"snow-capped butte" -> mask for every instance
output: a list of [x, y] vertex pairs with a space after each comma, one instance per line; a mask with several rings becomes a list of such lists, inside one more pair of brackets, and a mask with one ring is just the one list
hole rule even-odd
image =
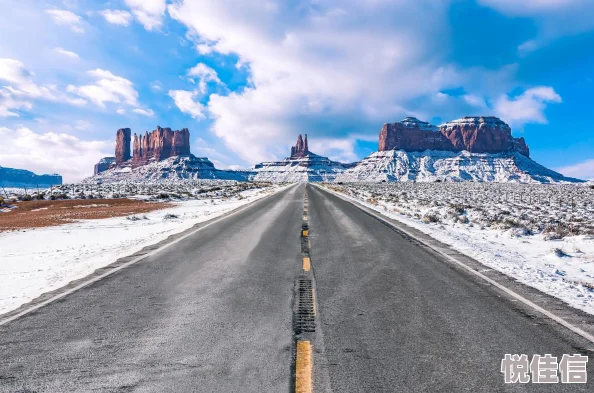
[[522, 183], [541, 183], [576, 182], [580, 180], [565, 177], [558, 173], [546, 168], [527, 157], [517, 152], [492, 154], [488, 153], [472, 153], [465, 151], [459, 152], [426, 150], [422, 152], [408, 152], [401, 150], [378, 151], [370, 155], [353, 167], [336, 176], [335, 181], [345, 182], [418, 181], [424, 182], [445, 181], [511, 182]]
[[259, 181], [282, 182], [329, 182], [334, 181], [335, 177], [355, 164], [345, 164], [333, 161], [328, 158], [313, 153], [308, 150], [307, 134], [304, 138], [299, 134], [296, 145], [291, 148], [291, 155], [283, 160], [274, 162], [265, 162], [255, 165], [250, 180]]
[[133, 150], [131, 148], [131, 130], [127, 128], [118, 130], [116, 134], [116, 148], [114, 157], [105, 157], [95, 167], [95, 175], [86, 181], [94, 182], [147, 181], [175, 181], [187, 179], [216, 179], [246, 181], [291, 182], [311, 182], [454, 181], [537, 183], [581, 182], [548, 169], [530, 159], [529, 149], [524, 139], [513, 137], [511, 128], [499, 118], [488, 116], [473, 116], [455, 120], [436, 126], [409, 116], [398, 122], [384, 124], [380, 131], [377, 152], [357, 163], [340, 163], [309, 151], [307, 134], [298, 136], [296, 144], [291, 147], [290, 155], [280, 161], [262, 162], [247, 170], [218, 170], [208, 158], [197, 158], [190, 153], [189, 132], [187, 128], [177, 131], [161, 127], [140, 137], [136, 136]]
[[214, 179], [235, 180], [244, 181], [248, 180], [249, 172], [241, 171], [229, 171], [216, 169], [212, 162], [207, 158], [201, 158], [191, 155], [187, 156], [176, 156], [170, 157], [161, 161], [153, 161], [145, 165], [135, 167], [131, 166], [116, 166], [99, 173], [83, 181], [93, 183], [97, 182], [106, 183], [128, 181], [136, 182], [155, 181], [181, 181], [187, 179]]

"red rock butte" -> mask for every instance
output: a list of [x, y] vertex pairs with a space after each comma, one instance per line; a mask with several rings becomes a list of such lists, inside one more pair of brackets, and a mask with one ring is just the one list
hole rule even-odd
[[489, 116], [484, 117], [466, 117], [446, 123], [438, 127], [409, 116], [398, 123], [384, 124], [379, 134], [379, 151], [395, 150], [414, 151], [435, 150], [456, 151], [466, 151], [474, 153], [502, 153], [517, 152], [529, 158], [529, 149], [525, 142], [524, 138], [514, 138], [511, 133], [511, 128], [504, 122], [498, 118]]
[[302, 135], [300, 133], [298, 136], [296, 145], [291, 147], [291, 153], [290, 158], [293, 159], [302, 158], [306, 157], [309, 153], [308, 146], [307, 134], [305, 134], [305, 138], [303, 139]]
[[157, 129], [140, 135], [134, 134], [133, 138], [132, 155], [131, 154], [131, 132], [130, 128], [124, 128], [117, 131], [116, 137], [115, 160], [115, 165], [120, 165], [129, 161], [133, 167], [144, 165], [152, 161], [161, 161], [173, 156], [190, 156], [190, 134], [188, 129], [174, 130], [157, 126]]

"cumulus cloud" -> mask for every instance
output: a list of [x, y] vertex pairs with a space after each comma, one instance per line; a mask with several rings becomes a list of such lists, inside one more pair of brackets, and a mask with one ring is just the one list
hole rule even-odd
[[195, 119], [203, 119], [206, 117], [205, 112], [205, 108], [197, 99], [199, 93], [196, 91], [174, 90], [169, 90], [169, 96], [173, 99], [175, 104], [181, 112], [191, 115]]
[[555, 170], [567, 176], [576, 178], [581, 179], [590, 180], [594, 180], [594, 159], [589, 159], [582, 162], [573, 165], [562, 167]]
[[198, 63], [197, 65], [189, 69], [186, 74], [191, 82], [195, 84], [197, 79], [198, 86], [193, 91], [179, 90], [169, 90], [169, 96], [173, 99], [175, 104], [181, 112], [189, 114], [196, 119], [202, 119], [206, 118], [206, 108], [203, 104], [199, 102], [200, 98], [204, 97], [208, 89], [208, 83], [213, 83], [221, 86], [225, 86], [220, 80], [216, 71], [210, 67], [203, 63]]
[[546, 124], [547, 120], [544, 113], [547, 104], [554, 103], [560, 103], [562, 100], [552, 87], [541, 86], [532, 88], [519, 95], [511, 98], [506, 95], [500, 97], [495, 103], [494, 110], [502, 119], [511, 124], [520, 126], [526, 123], [541, 123]]
[[45, 11], [53, 20], [56, 24], [61, 25], [69, 26], [72, 31], [76, 33], [83, 33], [82, 21], [81, 17], [68, 10], [54, 9], [49, 9]]
[[123, 10], [113, 10], [108, 9], [101, 11], [101, 13], [108, 23], [118, 25], [124, 26], [128, 26], [133, 18], [132, 14], [130, 12]]
[[[53, 132], [37, 132], [25, 127], [11, 129], [4, 127], [0, 127], [0, 140], [4, 141], [0, 145], [0, 162], [4, 166], [30, 170], [36, 173], [57, 173], [63, 176], [65, 182], [74, 182], [91, 175], [93, 166], [100, 158], [108, 156], [113, 149], [113, 142], [99, 141], [86, 141], [68, 134]], [[74, 161], [78, 165], [71, 165]]]
[[[240, 92], [212, 94], [206, 109], [214, 120], [213, 131], [231, 149], [250, 161], [276, 158], [287, 153], [276, 149], [279, 140], [292, 140], [296, 133], [308, 131], [305, 127], [315, 127], [316, 134], [312, 139], [330, 137], [338, 132], [346, 138], [343, 120], [333, 124], [328, 118], [354, 120], [346, 129], [362, 126], [379, 128], [383, 122], [406, 115], [409, 102], [419, 96], [435, 94], [443, 88], [458, 86], [466, 78], [456, 67], [440, 60], [445, 56], [440, 40], [447, 18], [447, 11], [450, 1], [406, 0], [396, 2], [326, 1], [310, 5], [285, 1], [267, 5], [257, 2], [247, 2], [239, 9], [233, 0], [199, 1], [181, 1], [171, 4], [168, 9], [171, 17], [186, 25], [201, 53], [217, 52], [224, 55], [236, 55], [249, 72], [249, 87]], [[394, 23], [392, 15], [399, 15], [399, 23]], [[351, 147], [343, 145], [345, 155]]]
[[67, 92], [75, 93], [105, 109], [105, 103], [111, 103], [126, 104], [134, 107], [138, 107], [138, 93], [134, 88], [132, 82], [122, 77], [113, 74], [112, 72], [98, 68], [87, 73], [96, 79], [94, 84], [85, 85], [77, 87], [72, 85], [67, 86]]
[[60, 90], [54, 85], [40, 85], [34, 82], [32, 71], [31, 73], [20, 60], [5, 58], [0, 58], [0, 81], [8, 83], [0, 88], [0, 117], [16, 117], [21, 116], [15, 110], [25, 109], [30, 110], [33, 106], [34, 100], [62, 101], [74, 105], [83, 105], [87, 102], [83, 99], [70, 97]]
[[207, 83], [212, 82], [218, 84], [222, 84], [222, 83], [218, 76], [216, 71], [210, 67], [203, 63], [198, 63], [197, 65], [188, 70], [188, 76], [198, 78], [198, 84], [200, 92], [204, 94], [207, 90]]
[[54, 52], [55, 52], [63, 56], [64, 56], [75, 59], [79, 59], [79, 55], [76, 53], [65, 49], [60, 47], [56, 47], [55, 49], [54, 47]]
[[153, 110], [149, 109], [136, 108], [132, 110], [134, 111], [132, 112], [145, 116], [150, 117], [154, 116], [154, 114]]
[[140, 23], [144, 26], [146, 30], [154, 30], [161, 27], [166, 8], [166, 0], [125, 0], [125, 4], [131, 9], [132, 13]]

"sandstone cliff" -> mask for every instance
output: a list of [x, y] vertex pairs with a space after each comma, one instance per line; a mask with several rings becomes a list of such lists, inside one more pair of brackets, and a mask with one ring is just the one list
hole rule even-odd
[[308, 147], [307, 134], [305, 134], [305, 139], [303, 139], [301, 134], [298, 135], [298, 136], [296, 145], [291, 147], [291, 153], [290, 157], [293, 158], [301, 158], [306, 156], [309, 152]]
[[403, 150], [408, 152], [430, 150], [437, 150], [458, 152], [465, 151], [476, 153], [489, 153], [518, 152], [529, 158], [529, 150], [523, 138], [514, 138], [511, 133], [511, 129], [506, 123], [495, 117], [466, 117], [443, 124], [438, 128], [425, 122], [420, 121], [415, 118], [407, 118], [400, 122], [384, 125], [380, 131], [378, 151], [397, 150]]
[[158, 126], [157, 129], [151, 132], [147, 132], [143, 135], [138, 135], [134, 134], [133, 143], [133, 153], [132, 160], [133, 166], [145, 165], [151, 160], [160, 161], [173, 156], [190, 156], [190, 144], [189, 131], [187, 128], [173, 131], [169, 128], [162, 128]]
[[131, 158], [130, 153], [131, 131], [130, 127], [117, 130], [116, 137], [115, 160], [116, 164], [120, 164], [127, 161]]

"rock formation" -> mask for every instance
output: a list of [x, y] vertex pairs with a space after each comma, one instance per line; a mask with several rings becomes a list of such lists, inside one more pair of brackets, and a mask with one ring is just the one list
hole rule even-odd
[[309, 152], [308, 147], [307, 134], [305, 134], [305, 138], [303, 139], [301, 134], [298, 135], [298, 136], [296, 145], [291, 147], [291, 153], [290, 158], [293, 159], [298, 158], [302, 158], [308, 155]]
[[518, 138], [514, 138], [511, 133], [511, 128], [504, 122], [498, 118], [494, 117], [463, 117], [465, 118], [456, 120], [443, 124], [440, 128], [441, 133], [449, 140], [456, 151], [464, 150], [475, 153], [485, 153], [518, 152], [529, 158], [529, 149], [523, 137]]
[[135, 168], [139, 166], [145, 165], [150, 162], [161, 161], [171, 157], [182, 156], [191, 156], [190, 149], [190, 137], [189, 130], [185, 128], [173, 131], [169, 128], [162, 128], [157, 125], [157, 129], [151, 132], [147, 132], [143, 135], [134, 134], [132, 153], [131, 156], [131, 128], [125, 128], [119, 129], [116, 134], [116, 140], [115, 157], [107, 157], [103, 158], [95, 165], [94, 174], [96, 175], [109, 169], [117, 167], [130, 167]]
[[[94, 175], [96, 175], [107, 170], [111, 167], [116, 163], [116, 158], [114, 157], [104, 157], [95, 165], [94, 170]], [[117, 152], [117, 144], [116, 146], [116, 154]]]
[[379, 151], [395, 150], [403, 150], [408, 152], [430, 150], [437, 150], [457, 152], [464, 151], [475, 153], [489, 153], [518, 152], [529, 158], [529, 150], [523, 138], [514, 138], [511, 133], [511, 129], [506, 123], [495, 117], [467, 117], [449, 122], [442, 125], [438, 128], [425, 122], [420, 121], [415, 118], [409, 117], [400, 122], [389, 124], [384, 124], [380, 132], [379, 141]]
[[119, 165], [131, 158], [130, 153], [131, 132], [131, 128], [122, 128], [117, 131], [116, 136], [115, 163]]
[[412, 117], [408, 117], [400, 122], [389, 124], [384, 124], [380, 132], [378, 151], [384, 151], [398, 149], [408, 151], [441, 150], [451, 150], [451, 146], [439, 131], [437, 127]]
[[150, 160], [160, 161], [173, 156], [190, 156], [190, 144], [189, 131], [187, 128], [173, 131], [169, 128], [162, 128], [158, 126], [157, 129], [151, 132], [147, 132], [143, 135], [138, 135], [134, 134], [133, 143], [133, 153], [132, 160], [133, 166], [146, 165]]

